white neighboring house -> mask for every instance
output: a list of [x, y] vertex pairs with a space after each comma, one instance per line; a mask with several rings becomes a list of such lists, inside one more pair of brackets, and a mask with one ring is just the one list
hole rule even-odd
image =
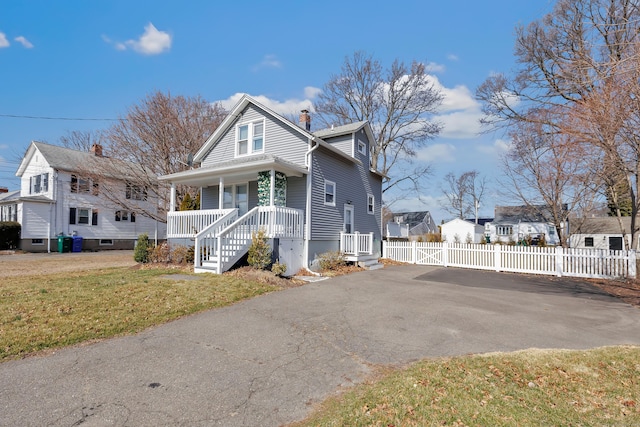
[[[493, 221], [485, 223], [485, 234], [489, 239], [489, 243], [493, 243], [500, 242], [504, 243], [513, 242], [518, 242], [524, 239], [530, 238], [535, 242], [543, 237], [547, 245], [561, 245], [560, 238], [556, 233], [556, 229], [553, 223], [546, 220], [544, 215], [539, 212], [545, 210], [541, 207], [523, 206], [496, 206], [494, 210], [495, 214]], [[566, 224], [561, 226], [566, 228]]]
[[17, 222], [18, 214], [18, 208], [19, 206], [18, 202], [20, 195], [20, 190], [8, 191], [7, 187], [0, 187], [0, 222], [6, 222], [10, 221]]
[[[34, 141], [29, 146], [15, 175], [21, 178], [20, 196], [15, 199], [16, 219], [21, 225], [21, 250], [33, 252], [58, 251], [58, 235], [82, 236], [82, 250], [118, 249], [133, 249], [139, 234], [147, 233], [151, 239], [166, 239], [166, 225], [131, 211], [125, 211], [111, 203], [101, 193], [100, 184], [82, 176], [80, 171], [85, 170], [98, 162], [111, 161], [102, 155], [102, 146], [95, 144], [89, 153]], [[117, 179], [116, 184], [121, 180], [122, 197], [135, 199], [136, 204], [147, 209], [157, 209], [157, 202], [147, 195], [147, 191], [136, 191], [135, 185], [129, 184], [123, 179]]]
[[420, 211], [416, 212], [406, 212], [394, 213], [392, 220], [387, 223], [385, 229], [385, 237], [390, 238], [396, 238], [414, 240], [431, 233], [438, 233], [438, 228], [429, 211]]
[[[627, 245], [623, 244], [623, 234], [617, 217], [598, 217], [596, 218], [591, 218], [571, 219], [571, 234], [569, 240], [569, 244], [571, 248], [587, 248], [611, 250], [622, 250], [631, 245], [631, 217], [621, 217], [622, 225], [625, 231], [624, 235]], [[639, 217], [636, 221], [640, 221]], [[639, 249], [638, 247], [633, 249]]]
[[483, 225], [477, 224], [473, 221], [456, 218], [443, 224], [440, 226], [441, 232], [442, 240], [451, 243], [480, 243], [484, 238], [485, 227]]

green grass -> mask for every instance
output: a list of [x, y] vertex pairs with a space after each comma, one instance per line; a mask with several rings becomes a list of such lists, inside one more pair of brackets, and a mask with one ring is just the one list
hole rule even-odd
[[0, 284], [0, 362], [46, 349], [54, 349], [87, 341], [135, 333], [152, 326], [207, 309], [223, 306], [277, 289], [272, 285], [244, 280], [240, 278], [223, 275], [198, 275], [199, 281], [175, 281], [159, 277], [176, 271], [159, 269], [137, 270], [126, 268], [113, 268], [75, 273], [66, 273], [43, 276], [25, 276], [4, 278]]
[[604, 347], [587, 351], [533, 350], [507, 354], [480, 355], [421, 361], [406, 369], [388, 372], [375, 381], [357, 386], [345, 393], [327, 400], [306, 420], [294, 426], [395, 426], [636, 426], [640, 425], [640, 347]]

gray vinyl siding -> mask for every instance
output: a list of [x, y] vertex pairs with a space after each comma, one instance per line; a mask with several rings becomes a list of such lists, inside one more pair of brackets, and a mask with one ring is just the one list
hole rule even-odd
[[[354, 157], [362, 162], [365, 166], [370, 165], [369, 154], [369, 143], [368, 139], [364, 130], [361, 130], [356, 133], [355, 137], [354, 146]], [[361, 154], [358, 150], [358, 142], [363, 142], [366, 148], [365, 151], [365, 155]]]
[[201, 190], [201, 209], [205, 210], [208, 209], [218, 209], [219, 197], [219, 186], [211, 186], [209, 187], [203, 187]]
[[287, 198], [286, 202], [288, 208], [289, 207], [306, 211], [306, 176], [301, 177], [287, 177]]
[[227, 131], [207, 155], [202, 163], [203, 167], [210, 166], [214, 166], [218, 163], [235, 159], [235, 148], [236, 128], [238, 124], [251, 122], [265, 118], [264, 152], [278, 157], [298, 165], [304, 166], [305, 154], [309, 147], [307, 139], [301, 134], [282, 123], [279, 119], [275, 119], [264, 111], [250, 104], [243, 112], [237, 121], [231, 125]]
[[257, 181], [250, 181], [248, 184], [248, 209], [250, 210], [255, 207], [258, 206], [258, 185]]
[[[321, 148], [313, 152], [312, 159], [312, 179], [311, 240], [339, 240], [339, 234], [343, 229], [344, 206], [349, 200], [354, 207], [354, 230], [363, 233], [373, 232], [375, 238], [379, 241], [381, 237], [380, 201], [381, 197], [381, 179], [376, 175], [370, 172], [368, 166], [357, 164], [341, 158]], [[324, 205], [324, 183], [325, 179], [336, 183], [335, 206]], [[375, 195], [375, 216], [367, 213], [367, 194]]]
[[346, 135], [341, 135], [337, 137], [331, 138], [325, 137], [324, 140], [329, 143], [334, 147], [340, 150], [350, 156], [353, 156], [354, 152], [353, 147], [353, 141], [352, 134], [348, 134]]

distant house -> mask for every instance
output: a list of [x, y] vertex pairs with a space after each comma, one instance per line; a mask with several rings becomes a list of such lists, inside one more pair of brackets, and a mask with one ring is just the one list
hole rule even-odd
[[530, 239], [535, 242], [543, 238], [547, 245], [557, 245], [561, 244], [560, 237], [557, 235], [555, 225], [546, 219], [551, 217], [549, 214], [543, 215], [544, 207], [536, 206], [528, 206], [496, 206], [494, 212], [495, 213], [493, 221], [485, 223], [485, 235], [488, 239], [490, 243], [503, 242], [501, 243], [513, 242], [517, 242]]
[[421, 211], [419, 212], [408, 212], [394, 213], [391, 220], [386, 225], [386, 238], [406, 238], [408, 239], [415, 238], [431, 233], [437, 233], [439, 232], [438, 228], [429, 211]]
[[479, 243], [484, 240], [484, 235], [485, 227], [479, 223], [477, 225], [474, 220], [465, 220], [457, 218], [440, 225], [440, 227], [442, 240], [451, 243]]
[[10, 221], [17, 222], [18, 220], [18, 210], [20, 194], [20, 190], [9, 191], [5, 186], [0, 189], [0, 222]]
[[[90, 152], [71, 149], [34, 141], [29, 146], [15, 174], [21, 178], [21, 189], [0, 201], [2, 215], [13, 216], [21, 225], [21, 249], [34, 252], [57, 251], [58, 235], [74, 235], [82, 237], [82, 250], [111, 249], [133, 249], [139, 234], [146, 233], [152, 238], [165, 239], [166, 224], [149, 219], [135, 210], [125, 211], [109, 202], [104, 194], [106, 182], [88, 178], [86, 172], [112, 160], [102, 155], [102, 146], [95, 144]], [[143, 189], [127, 181], [125, 175], [109, 178], [114, 184], [109, 189], [118, 188], [127, 199], [135, 199], [132, 204], [146, 210], [157, 209], [157, 202]]]
[[[586, 218], [576, 219], [571, 221], [571, 232], [569, 240], [570, 247], [575, 248], [587, 248], [613, 250], [622, 250], [631, 245], [631, 217], [622, 217], [622, 226], [625, 231], [624, 235], [627, 245], [624, 245], [623, 234], [617, 217], [598, 217], [596, 218]], [[636, 224], [640, 224], [640, 219], [639, 217]]]

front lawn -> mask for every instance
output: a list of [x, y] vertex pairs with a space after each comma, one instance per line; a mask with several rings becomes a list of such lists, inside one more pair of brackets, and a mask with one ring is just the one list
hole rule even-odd
[[0, 284], [0, 361], [18, 357], [42, 350], [58, 348], [86, 341], [136, 333], [146, 328], [190, 314], [212, 308], [228, 305], [238, 301], [278, 289], [277, 285], [226, 275], [196, 275], [197, 280], [175, 280], [162, 277], [177, 271], [164, 269], [134, 269], [125, 267], [70, 273], [59, 273], [47, 275], [7, 277]]

